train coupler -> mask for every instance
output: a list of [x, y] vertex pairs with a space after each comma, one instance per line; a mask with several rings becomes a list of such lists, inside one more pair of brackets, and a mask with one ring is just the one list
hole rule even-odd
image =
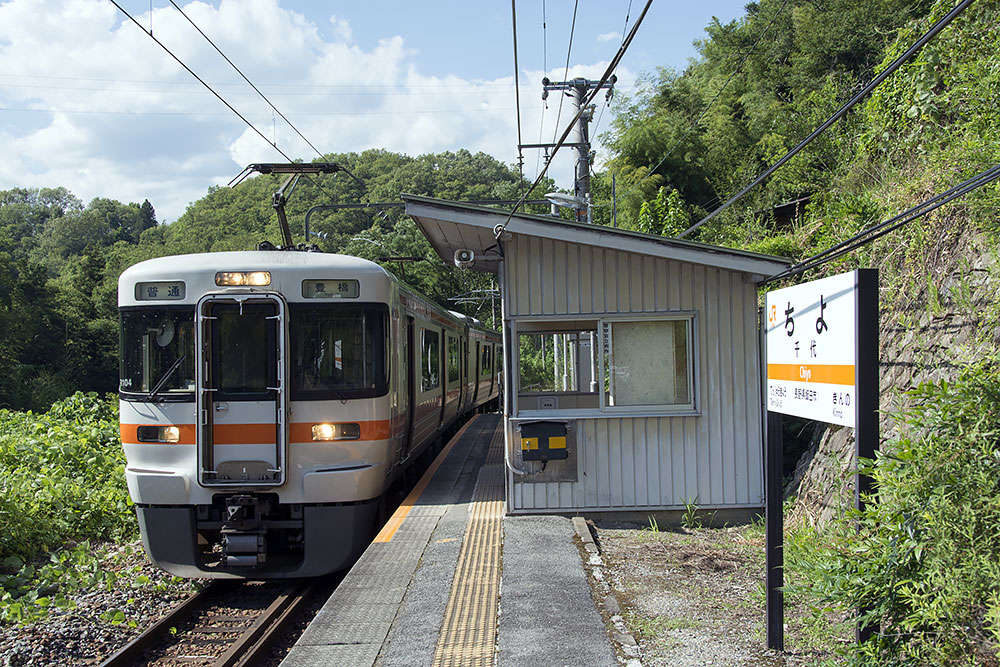
[[265, 564], [267, 560], [267, 551], [266, 530], [261, 518], [269, 512], [270, 506], [269, 500], [250, 495], [235, 495], [227, 498], [221, 532], [224, 561], [228, 567], [256, 567]]

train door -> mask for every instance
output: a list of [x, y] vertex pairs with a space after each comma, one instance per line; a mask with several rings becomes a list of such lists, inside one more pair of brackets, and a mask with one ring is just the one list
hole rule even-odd
[[198, 414], [196, 429], [198, 446], [199, 480], [203, 486], [278, 485], [283, 484], [287, 439], [287, 375], [285, 350], [287, 305], [276, 295], [210, 295], [200, 299], [196, 312], [196, 398]]
[[415, 330], [414, 318], [410, 315], [407, 319], [406, 346], [405, 354], [407, 361], [407, 384], [406, 388], [408, 408], [407, 419], [407, 433], [405, 447], [403, 454], [404, 459], [408, 456], [414, 445], [414, 431], [415, 415], [417, 407], [416, 394], [416, 377], [419, 366], [416, 359]]
[[477, 404], [479, 396], [479, 390], [480, 384], [479, 380], [480, 376], [480, 351], [481, 345], [480, 341], [476, 341], [475, 350], [475, 364], [473, 379], [474, 377], [473, 403], [474, 407]]
[[439, 426], [444, 425], [446, 416], [446, 409], [448, 401], [448, 392], [451, 384], [448, 377], [449, 341], [448, 328], [442, 328], [441, 333], [441, 352], [439, 355], [439, 372], [441, 391], [441, 404], [439, 418]]

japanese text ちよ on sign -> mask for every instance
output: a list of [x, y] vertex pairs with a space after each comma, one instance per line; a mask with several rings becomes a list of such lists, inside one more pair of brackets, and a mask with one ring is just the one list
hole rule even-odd
[[765, 319], [767, 367], [767, 408], [771, 411], [846, 426], [855, 426], [856, 374], [855, 370], [856, 330], [856, 272], [849, 272], [767, 293]]

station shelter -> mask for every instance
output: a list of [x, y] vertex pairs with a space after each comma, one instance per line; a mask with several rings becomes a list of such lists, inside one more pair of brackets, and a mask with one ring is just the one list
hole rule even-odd
[[504, 351], [503, 373], [507, 512], [511, 514], [624, 512], [628, 514], [697, 508], [738, 515], [763, 508], [762, 381], [756, 281], [784, 270], [790, 263], [782, 258], [537, 215], [520, 214], [443, 200], [404, 195], [406, 209], [444, 261], [496, 275], [501, 293]]

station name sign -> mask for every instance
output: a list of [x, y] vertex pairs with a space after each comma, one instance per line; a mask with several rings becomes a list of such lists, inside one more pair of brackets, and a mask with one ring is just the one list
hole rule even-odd
[[850, 427], [856, 426], [857, 375], [857, 321], [858, 271], [854, 271], [766, 293], [765, 319], [767, 372], [767, 407], [769, 411]]

